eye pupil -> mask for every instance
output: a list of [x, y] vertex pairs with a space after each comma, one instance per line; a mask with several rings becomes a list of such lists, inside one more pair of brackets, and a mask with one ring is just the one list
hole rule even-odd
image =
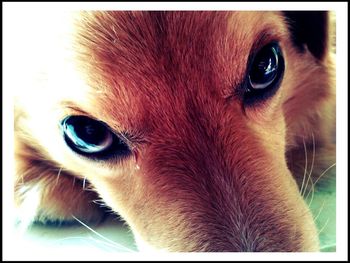
[[89, 135], [93, 135], [95, 131], [94, 127], [91, 126], [93, 125], [88, 125], [84, 128], [86, 129], [86, 133]]
[[96, 123], [84, 123], [84, 121], [80, 122], [78, 122], [74, 125], [70, 124], [69, 127], [72, 131], [74, 131], [76, 135], [84, 141], [89, 144], [93, 144], [98, 145], [104, 141], [107, 136], [108, 138], [108, 131], [103, 125]]
[[274, 47], [263, 48], [256, 57], [249, 76], [250, 78], [250, 83], [253, 89], [263, 89], [270, 85], [277, 76], [278, 66], [278, 53]]

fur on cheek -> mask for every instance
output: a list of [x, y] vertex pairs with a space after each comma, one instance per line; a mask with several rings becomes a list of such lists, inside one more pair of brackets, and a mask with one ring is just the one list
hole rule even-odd
[[103, 208], [99, 207], [94, 201], [99, 199], [98, 195], [92, 190], [88, 183], [78, 178], [74, 177], [59, 165], [47, 159], [34, 149], [23, 144], [17, 148], [16, 155], [15, 199], [17, 210], [17, 220], [20, 222], [24, 229], [30, 225], [33, 221], [46, 222], [63, 222], [74, 221], [74, 216], [89, 221], [101, 221], [104, 217], [105, 212]]

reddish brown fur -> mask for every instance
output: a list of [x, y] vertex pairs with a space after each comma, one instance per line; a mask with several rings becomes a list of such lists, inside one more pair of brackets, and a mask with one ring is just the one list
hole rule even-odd
[[[65, 100], [58, 103], [64, 109], [60, 116], [83, 114], [104, 121], [115, 131], [126, 133], [135, 156], [119, 162], [98, 163], [81, 159], [66, 149], [63, 158], [56, 157], [50, 147], [38, 141], [33, 149], [50, 160], [49, 167], [65, 167], [65, 180], [70, 180], [72, 172], [78, 178], [86, 177], [99, 195], [127, 221], [137, 238], [155, 248], [173, 251], [312, 251], [318, 249], [317, 232], [311, 215], [288, 168], [285, 153], [289, 150], [302, 146], [302, 137], [309, 143], [313, 132], [318, 145], [331, 149], [327, 144], [331, 135], [334, 101], [328, 56], [318, 62], [311, 54], [298, 52], [291, 42], [287, 26], [281, 13], [271, 12], [267, 15], [262, 12], [83, 12], [78, 16], [74, 38], [75, 64], [88, 87], [88, 102]], [[247, 58], [252, 50], [260, 48], [271, 41], [279, 41], [286, 61], [286, 71], [281, 87], [275, 96], [257, 107], [247, 109], [243, 106], [237, 91], [246, 73]], [[69, 219], [71, 212], [92, 219], [99, 212], [83, 215], [76, 211], [76, 207], [86, 207], [82, 199], [45, 217]], [[43, 197], [42, 206], [51, 203], [48, 194], [59, 198], [66, 189], [48, 186], [52, 191]], [[43, 158], [23, 156], [18, 150], [17, 157], [23, 167], [19, 166], [19, 174], [26, 170], [27, 158]], [[23, 179], [26, 183], [40, 179], [26, 174]], [[71, 189], [69, 194], [87, 195], [77, 189]], [[48, 180], [44, 167], [41, 180]], [[54, 203], [60, 208], [60, 200], [54, 197]], [[293, 170], [294, 162], [288, 163]], [[330, 116], [324, 119], [326, 112]]]

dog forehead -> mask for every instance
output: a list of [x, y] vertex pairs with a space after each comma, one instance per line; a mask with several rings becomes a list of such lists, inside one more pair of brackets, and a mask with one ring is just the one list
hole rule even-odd
[[213, 99], [223, 97], [233, 92], [234, 87], [240, 83], [246, 72], [247, 61], [253, 44], [260, 32], [274, 25], [264, 12], [256, 12], [162, 11], [153, 11], [149, 12], [141, 11], [129, 12], [111, 11], [80, 12], [76, 21], [75, 48], [78, 64], [83, 70], [86, 79], [93, 92], [97, 94], [96, 99], [104, 101], [95, 105], [103, 105], [105, 112], [125, 118], [129, 110], [134, 116], [140, 113], [140, 108], [137, 104], [147, 105], [147, 103], [162, 105], [169, 105], [169, 100], [186, 100], [186, 97], [209, 96]]

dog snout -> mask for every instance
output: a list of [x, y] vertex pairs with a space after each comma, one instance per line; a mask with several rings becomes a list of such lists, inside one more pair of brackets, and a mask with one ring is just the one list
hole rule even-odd
[[280, 171], [264, 171], [259, 164], [250, 160], [240, 160], [237, 156], [244, 158], [245, 154], [239, 154], [239, 148], [234, 150], [238, 152], [235, 163], [226, 155], [224, 150], [214, 146], [203, 147], [195, 154], [180, 147], [189, 144], [180, 142], [175, 145], [160, 146], [156, 149], [163, 149], [163, 153], [158, 155], [159, 151], [149, 159], [148, 167], [152, 167], [146, 173], [156, 189], [160, 207], [153, 207], [154, 211], [170, 211], [161, 221], [169, 223], [169, 229], [162, 232], [174, 233], [174, 228], [181, 238], [164, 237], [164, 241], [154, 245], [158, 247], [166, 246], [169, 250], [186, 251], [213, 251], [240, 252], [269, 251], [306, 251], [317, 250], [317, 245], [313, 246], [309, 244], [317, 244], [316, 234], [311, 215], [299, 195], [296, 185], [288, 181], [293, 181], [290, 174], [282, 175], [272, 175]]

